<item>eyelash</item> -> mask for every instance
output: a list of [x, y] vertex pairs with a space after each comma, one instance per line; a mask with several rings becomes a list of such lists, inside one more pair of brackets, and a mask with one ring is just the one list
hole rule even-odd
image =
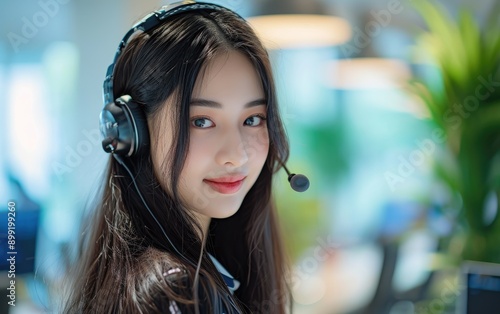
[[[205, 119], [210, 121], [213, 125], [214, 126], [206, 127], [207, 128], [211, 128], [215, 126], [215, 123], [209, 118], [205, 116], [199, 116], [191, 119], [191, 125], [196, 128], [201, 129], [206, 129], [203, 127], [198, 127], [193, 123], [197, 120], [200, 120]], [[261, 119], [261, 123], [258, 125], [249, 127], [257, 127], [262, 125], [267, 119], [267, 117], [265, 115], [261, 114], [256, 114], [251, 116], [246, 119], [245, 120], [252, 118], [257, 117]]]
[[245, 120], [245, 121], [249, 119], [250, 118], [252, 118], [257, 117], [261, 119], [261, 123], [258, 124], [260, 125], [254, 126], [253, 127], [261, 126], [267, 119], [266, 116], [265, 116], [262, 114], [256, 114], [251, 116], [246, 119]]

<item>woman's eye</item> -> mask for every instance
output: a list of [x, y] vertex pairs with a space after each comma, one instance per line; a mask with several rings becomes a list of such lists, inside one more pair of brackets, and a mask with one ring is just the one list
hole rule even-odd
[[207, 118], [197, 118], [192, 120], [192, 125], [197, 128], [209, 128], [214, 126], [214, 123], [210, 120]]
[[265, 117], [259, 115], [255, 115], [250, 117], [245, 120], [244, 125], [251, 126], [258, 126], [262, 124], [266, 119]]

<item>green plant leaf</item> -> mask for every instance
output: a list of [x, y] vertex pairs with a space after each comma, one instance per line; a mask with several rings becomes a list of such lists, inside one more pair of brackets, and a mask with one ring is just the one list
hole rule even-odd
[[470, 77], [476, 77], [480, 72], [480, 64], [486, 60], [481, 60], [481, 39], [480, 30], [477, 24], [474, 20], [469, 11], [461, 10], [459, 21], [459, 26], [462, 36], [462, 43], [466, 58], [465, 59], [466, 63], [463, 64], [463, 66], [467, 71], [467, 75]]
[[443, 8], [434, 3], [427, 1], [414, 2], [415, 7], [420, 11], [428, 26], [431, 34], [435, 37], [434, 44], [440, 43], [436, 46], [435, 53], [435, 57], [439, 63], [451, 82], [454, 82], [461, 86], [466, 82], [467, 76], [462, 67], [463, 62], [466, 58], [465, 50], [461, 49], [463, 45], [460, 32], [455, 22], [449, 16]]
[[[483, 211], [488, 194], [494, 191], [500, 199], [500, 104], [500, 88], [496, 85], [500, 80], [500, 2], [497, 2], [491, 12], [485, 29], [481, 29], [474, 19], [474, 13], [462, 9], [456, 22], [437, 3], [428, 1], [419, 1], [414, 4], [426, 22], [429, 30], [418, 39], [417, 43], [431, 55], [442, 72], [443, 89], [439, 90], [423, 82], [414, 81], [410, 84], [415, 93], [422, 99], [428, 108], [435, 123], [446, 130], [448, 149], [454, 161], [442, 157], [436, 161], [435, 172], [450, 189], [458, 191], [464, 202], [460, 217], [464, 218], [466, 223], [462, 225], [467, 231], [467, 245], [461, 257], [500, 262], [500, 214], [491, 224], [485, 223]], [[468, 111], [459, 116], [459, 125], [447, 125], [445, 114], [450, 110], [454, 110], [455, 103]], [[467, 102], [480, 102], [478, 107], [467, 107]], [[482, 94], [478, 94], [478, 89], [482, 86]], [[489, 85], [483, 81], [493, 81]], [[453, 163], [457, 167], [450, 167]]]

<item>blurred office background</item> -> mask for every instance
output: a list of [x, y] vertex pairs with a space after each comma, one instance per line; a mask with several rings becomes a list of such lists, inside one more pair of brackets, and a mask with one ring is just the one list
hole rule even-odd
[[[406, 83], [413, 78], [439, 88], [443, 83], [438, 67], [416, 48], [419, 36], [427, 26], [409, 0], [255, 0], [220, 0], [215, 2], [233, 9], [245, 17], [266, 16], [277, 14], [313, 14], [329, 18], [305, 20], [251, 20], [264, 37], [272, 58], [282, 112], [291, 143], [290, 170], [310, 176], [311, 188], [303, 194], [289, 190], [284, 172], [279, 174], [275, 183], [276, 197], [287, 246], [295, 271], [292, 281], [296, 313], [432, 313], [447, 313], [453, 310], [455, 299], [439, 297], [445, 289], [458, 289], [458, 283], [441, 271], [456, 265], [441, 254], [440, 239], [445, 238], [454, 230], [461, 206], [460, 198], [436, 175], [434, 161], [446, 155], [446, 143], [424, 102], [407, 89]], [[102, 181], [104, 164], [109, 156], [102, 151], [98, 132], [98, 115], [102, 107], [101, 87], [106, 69], [112, 59], [119, 40], [134, 22], [167, 1], [97, 0], [26, 0], [0, 2], [0, 192], [1, 231], [5, 234], [8, 201], [16, 202], [18, 251], [24, 251], [24, 259], [18, 259], [17, 304], [9, 313], [37, 313], [54, 312], [57, 293], [69, 256], [76, 244], [82, 215]], [[467, 8], [479, 22], [484, 18], [495, 1], [455, 1], [437, 1], [453, 18], [461, 8]], [[287, 35], [272, 36], [278, 27], [288, 27]], [[6, 264], [2, 261], [1, 283], [6, 286]], [[496, 215], [496, 201], [493, 197], [491, 215]], [[2, 240], [2, 260], [6, 251], [5, 236]], [[8, 299], [1, 297], [2, 307]]]

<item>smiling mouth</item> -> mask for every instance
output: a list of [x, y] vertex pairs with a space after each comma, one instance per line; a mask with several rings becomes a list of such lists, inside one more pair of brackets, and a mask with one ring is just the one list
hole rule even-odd
[[214, 190], [222, 194], [232, 194], [238, 192], [243, 184], [244, 181], [246, 177], [239, 177], [235, 178], [230, 178], [208, 179], [202, 180]]

